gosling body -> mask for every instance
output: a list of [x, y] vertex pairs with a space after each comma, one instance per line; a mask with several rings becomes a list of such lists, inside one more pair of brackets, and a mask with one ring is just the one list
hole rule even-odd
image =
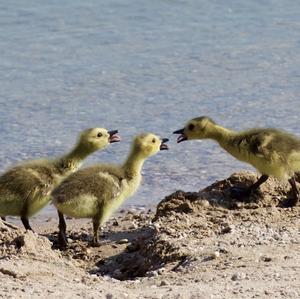
[[66, 226], [63, 215], [66, 215], [77, 218], [92, 218], [94, 234], [93, 239], [93, 244], [98, 246], [98, 229], [125, 200], [136, 192], [141, 182], [142, 177], [141, 170], [145, 160], [149, 157], [155, 154], [161, 149], [168, 149], [164, 143], [168, 140], [159, 141], [161, 140], [153, 134], [144, 134], [136, 137], [133, 142], [131, 150], [124, 164], [120, 166], [108, 164], [94, 166], [80, 170], [70, 176], [61, 183], [52, 193], [52, 201], [59, 212], [59, 227], [60, 231], [59, 236], [59, 241], [61, 248], [65, 248], [67, 244], [66, 233]]
[[39, 211], [49, 203], [51, 191], [66, 177], [78, 169], [85, 158], [90, 154], [99, 149], [104, 149], [116, 136], [116, 130], [111, 135], [106, 129], [98, 128], [94, 128], [83, 131], [77, 143], [71, 152], [64, 156], [52, 160], [42, 159], [25, 162], [10, 169], [0, 177], [0, 216], [4, 218], [9, 215], [14, 216], [20, 216], [23, 224], [26, 229], [32, 230], [28, 219]]
[[300, 139], [292, 134], [277, 129], [267, 128], [256, 128], [239, 132], [227, 129], [217, 124], [211, 119], [207, 117], [199, 117], [189, 121], [183, 129], [173, 132], [180, 135], [177, 140], [179, 143], [186, 140], [201, 139], [214, 139], [224, 149], [230, 154], [239, 160], [250, 164], [258, 170], [262, 175], [258, 181], [246, 191], [235, 187], [232, 194], [237, 197], [248, 195], [260, 185], [267, 180], [268, 176], [273, 176], [279, 179], [289, 180], [294, 194], [294, 197], [289, 204], [294, 205], [298, 202], [298, 191], [295, 187], [295, 182], [294, 178], [295, 172], [300, 171]]

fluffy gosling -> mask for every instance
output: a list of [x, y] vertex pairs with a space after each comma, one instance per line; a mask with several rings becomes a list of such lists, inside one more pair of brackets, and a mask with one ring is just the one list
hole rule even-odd
[[5, 172], [0, 178], [0, 215], [4, 220], [7, 215], [16, 216], [20, 216], [25, 229], [32, 230], [28, 219], [47, 205], [50, 200], [51, 191], [66, 177], [78, 169], [85, 158], [97, 150], [106, 148], [109, 143], [120, 141], [117, 131], [108, 131], [103, 128], [93, 128], [85, 130], [81, 133], [77, 143], [71, 152], [63, 156], [53, 160], [49, 160], [45, 159], [28, 161], [14, 167]]
[[67, 245], [66, 230], [66, 225], [63, 214], [77, 218], [92, 218], [93, 222], [93, 245], [98, 246], [98, 229], [124, 201], [135, 193], [139, 186], [141, 181], [141, 170], [145, 160], [159, 151], [168, 149], [166, 143], [169, 139], [162, 139], [151, 133], [139, 135], [134, 139], [128, 156], [123, 165], [119, 166], [111, 164], [103, 165], [97, 165], [80, 170], [66, 178], [52, 193], [52, 201], [58, 210], [59, 220], [59, 244], [61, 249], [65, 249]]
[[231, 195], [236, 198], [242, 198], [248, 196], [271, 176], [281, 179], [287, 179], [291, 185], [293, 197], [284, 204], [287, 206], [293, 206], [297, 204], [299, 199], [299, 192], [296, 185], [295, 178], [295, 172], [300, 171], [300, 139], [293, 135], [280, 130], [269, 128], [251, 129], [240, 132], [233, 131], [216, 124], [213, 120], [206, 116], [202, 116], [188, 121], [184, 128], [172, 133], [180, 135], [177, 140], [178, 143], [186, 140], [201, 139], [212, 139], [218, 142], [220, 146], [233, 156], [239, 160], [250, 164], [256, 168], [261, 174], [260, 179], [248, 188], [241, 188], [235, 187], [231, 188]]

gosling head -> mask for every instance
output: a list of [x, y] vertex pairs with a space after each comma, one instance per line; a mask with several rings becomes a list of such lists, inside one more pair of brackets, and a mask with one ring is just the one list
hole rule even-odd
[[102, 149], [106, 148], [110, 143], [119, 142], [121, 139], [119, 135], [117, 134], [118, 130], [107, 131], [106, 129], [102, 128], [91, 128], [85, 130], [80, 134], [78, 142], [78, 145], [87, 152], [93, 152]]
[[205, 116], [201, 116], [188, 121], [184, 128], [181, 129], [173, 132], [173, 134], [180, 134], [177, 140], [177, 143], [188, 140], [199, 139], [210, 138], [211, 134], [214, 130], [216, 123], [210, 118]]
[[136, 136], [135, 138], [132, 146], [134, 151], [138, 152], [140, 154], [145, 158], [149, 157], [157, 153], [161, 150], [168, 150], [168, 147], [166, 143], [166, 142], [170, 141], [166, 138], [162, 139], [155, 135], [151, 133], [146, 133]]

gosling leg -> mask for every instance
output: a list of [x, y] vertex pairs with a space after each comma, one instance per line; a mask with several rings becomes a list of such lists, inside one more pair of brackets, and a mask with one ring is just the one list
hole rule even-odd
[[65, 250], [67, 246], [66, 228], [66, 224], [64, 219], [64, 215], [59, 211], [58, 210], [59, 224], [58, 228], [59, 226], [58, 240], [59, 246], [61, 250]]
[[93, 239], [92, 246], [99, 246], [98, 233], [100, 225], [100, 221], [99, 217], [94, 217], [93, 220]]
[[29, 222], [28, 218], [24, 216], [21, 216], [21, 220], [26, 230], [30, 230], [33, 231], [33, 230], [30, 225]]
[[259, 179], [253, 184], [250, 186], [246, 188], [238, 187], [232, 187], [230, 190], [230, 196], [237, 199], [242, 199], [250, 196], [252, 192], [258, 189], [260, 185], [264, 183], [268, 178], [270, 176], [266, 175], [261, 175]]
[[299, 191], [296, 185], [295, 177], [293, 177], [289, 179], [289, 182], [292, 188], [292, 191], [293, 197], [286, 201], [287, 202], [283, 205], [286, 207], [291, 207], [296, 206], [299, 200]]
[[26, 230], [30, 230], [34, 232], [29, 223], [28, 216], [27, 218], [28, 212], [28, 208], [27, 201], [26, 201], [21, 212], [21, 220]]

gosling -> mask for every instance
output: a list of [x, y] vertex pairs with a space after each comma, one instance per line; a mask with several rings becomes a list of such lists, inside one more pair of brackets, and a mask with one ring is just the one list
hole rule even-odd
[[59, 222], [59, 229], [58, 242], [61, 249], [65, 249], [67, 245], [66, 230], [66, 224], [64, 218], [64, 214], [76, 218], [92, 218], [93, 224], [93, 246], [98, 246], [98, 229], [125, 200], [136, 192], [141, 182], [141, 171], [145, 160], [149, 157], [155, 154], [160, 150], [167, 150], [168, 146], [165, 144], [169, 139], [164, 139], [160, 140], [156, 135], [149, 133], [138, 135], [133, 141], [129, 155], [123, 165], [119, 166], [110, 164], [104, 165], [97, 165], [80, 170], [66, 178], [52, 193], [52, 201], [58, 210]]
[[188, 121], [184, 128], [172, 133], [180, 135], [177, 140], [178, 143], [186, 140], [201, 139], [212, 139], [218, 142], [220, 146], [233, 156], [239, 160], [250, 164], [256, 168], [261, 174], [260, 178], [248, 188], [243, 188], [235, 187], [231, 188], [231, 196], [237, 198], [244, 198], [248, 196], [267, 180], [270, 175], [280, 179], [288, 180], [292, 189], [292, 198], [285, 203], [285, 206], [295, 206], [299, 200], [299, 192], [296, 185], [295, 177], [295, 173], [300, 171], [300, 139], [293, 135], [280, 130], [269, 128], [255, 128], [240, 132], [236, 132], [225, 128], [217, 124], [209, 117], [203, 116]]
[[85, 130], [81, 133], [77, 143], [71, 152], [63, 156], [53, 160], [49, 160], [45, 159], [28, 161], [10, 169], [0, 177], [0, 216], [4, 221], [6, 216], [20, 216], [23, 224], [26, 230], [32, 230], [28, 219], [47, 205], [50, 200], [51, 191], [66, 177], [78, 169], [85, 158], [97, 150], [106, 148], [109, 143], [116, 142], [120, 140], [116, 130], [110, 132], [103, 128], [93, 128]]

